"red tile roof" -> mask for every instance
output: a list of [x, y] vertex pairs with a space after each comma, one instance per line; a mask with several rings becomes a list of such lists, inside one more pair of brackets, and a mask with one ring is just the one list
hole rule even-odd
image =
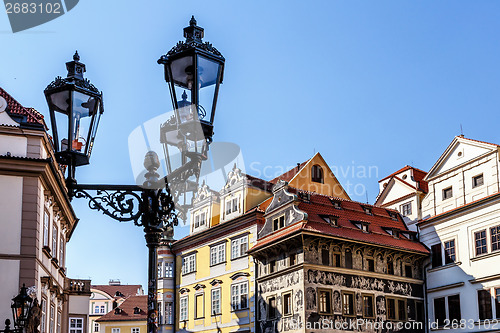
[[92, 289], [96, 289], [102, 291], [106, 293], [112, 297], [115, 297], [117, 292], [119, 292], [124, 296], [119, 296], [127, 298], [125, 297], [133, 296], [142, 295], [143, 293], [142, 285], [92, 285], [91, 287]]
[[286, 181], [286, 182], [290, 182], [290, 181], [307, 163], [310, 159], [307, 160], [307, 161], [300, 163], [300, 165], [291, 169], [290, 170], [275, 178], [269, 182], [274, 184], [277, 183], [279, 179]]
[[[424, 179], [427, 174], [428, 173], [424, 171], [414, 167], [406, 165], [406, 166], [393, 173], [386, 177], [380, 180], [379, 179], [379, 183], [387, 179], [394, 177], [411, 187], [419, 190], [425, 193], [429, 192], [428, 191], [428, 185], [426, 181]], [[417, 182], [417, 187], [416, 187], [412, 185], [400, 178], [395, 175], [410, 169], [412, 170], [413, 178], [414, 181]]]
[[42, 126], [46, 130], [48, 129], [44, 121], [44, 116], [34, 109], [35, 108], [24, 107], [2, 88], [0, 86], [0, 96], [6, 100], [8, 106], [6, 110], [9, 114], [13, 115], [17, 115], [24, 116], [26, 120], [25, 121], [30, 124], [34, 124]]
[[458, 136], [464, 139], [477, 142], [491, 145], [499, 147], [500, 145], [488, 142], [478, 140], [464, 137], [465, 136]]
[[[372, 244], [426, 254], [429, 253], [426, 247], [418, 241], [411, 240], [402, 235], [398, 239], [387, 233], [384, 228], [394, 228], [405, 232], [409, 232], [401, 217], [397, 211], [343, 199], [331, 197], [314, 193], [310, 193], [310, 201], [308, 202], [299, 197], [300, 202], [298, 208], [308, 214], [307, 220], [296, 223], [283, 229], [259, 239], [251, 251], [292, 235], [294, 233], [301, 231], [305, 231], [328, 235], [355, 241], [359, 241]], [[352, 221], [369, 222], [369, 232], [367, 233], [353, 225]], [[330, 225], [321, 216], [333, 216], [337, 217], [338, 227]], [[332, 199], [341, 201], [342, 209], [335, 209], [331, 202]], [[372, 216], [365, 213], [363, 207], [367, 207], [371, 209]], [[389, 211], [397, 215], [397, 220], [393, 220], [389, 214]], [[289, 192], [296, 193], [297, 189], [289, 188]]]
[[[116, 313], [115, 309], [102, 316], [95, 321], [100, 322], [126, 321], [147, 321], [147, 301], [148, 295], [142, 296], [131, 296], [124, 301], [118, 308], [122, 309], [120, 313]], [[140, 309], [138, 314], [134, 314], [134, 310], [137, 306]]]

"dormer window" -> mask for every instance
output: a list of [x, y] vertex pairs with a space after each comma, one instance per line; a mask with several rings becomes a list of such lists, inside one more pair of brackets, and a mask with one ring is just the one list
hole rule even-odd
[[364, 209], [365, 214], [369, 215], [373, 215], [372, 213], [372, 209], [369, 207], [363, 206], [363, 211]]
[[369, 231], [369, 223], [367, 222], [355, 221], [351, 221], [355, 226], [364, 232], [368, 233]]
[[123, 295], [120, 291], [116, 291], [115, 296], [118, 297], [122, 297]]
[[332, 204], [335, 209], [342, 209], [341, 203], [342, 202], [337, 200], [331, 199], [330, 200]]
[[311, 171], [311, 178], [312, 182], [323, 183], [324, 183], [323, 172], [321, 166], [317, 165], [313, 165]]
[[308, 193], [303, 192], [299, 192], [298, 194], [300, 199], [302, 199], [304, 202], [309, 203], [310, 201], [310, 194]]
[[122, 310], [122, 309], [118, 307], [116, 308], [115, 309], [114, 313], [117, 314], [121, 314]]
[[199, 227], [204, 226], [206, 223], [206, 212], [204, 212], [197, 214], [195, 217], [195, 222], [194, 227], [195, 229]]
[[338, 218], [336, 216], [326, 215], [320, 215], [321, 218], [326, 222], [333, 226], [338, 226]]
[[234, 198], [226, 200], [226, 204], [225, 208], [226, 212], [226, 215], [240, 211], [239, 210], [239, 202], [238, 198]]
[[134, 307], [134, 314], [141, 314], [141, 309], [138, 307]]
[[277, 218], [273, 219], [273, 231], [279, 230], [285, 226], [285, 216], [283, 215]]
[[391, 219], [396, 221], [398, 220], [397, 215], [395, 212], [389, 211], [388, 212], [388, 213], [391, 218]]

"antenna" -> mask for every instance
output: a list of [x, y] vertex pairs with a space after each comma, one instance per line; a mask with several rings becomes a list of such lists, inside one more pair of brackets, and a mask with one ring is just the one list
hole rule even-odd
[[367, 190], [365, 190], [366, 198], [366, 203], [369, 204], [368, 195]]
[[464, 137], [463, 128], [461, 123], [460, 125], [461, 137]]

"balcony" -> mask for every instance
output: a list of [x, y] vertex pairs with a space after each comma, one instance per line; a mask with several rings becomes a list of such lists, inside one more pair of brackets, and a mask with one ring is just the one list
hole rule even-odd
[[73, 279], [69, 279], [69, 277], [66, 281], [65, 292], [66, 292], [70, 295], [90, 295], [91, 293], [90, 289], [91, 287], [91, 280]]

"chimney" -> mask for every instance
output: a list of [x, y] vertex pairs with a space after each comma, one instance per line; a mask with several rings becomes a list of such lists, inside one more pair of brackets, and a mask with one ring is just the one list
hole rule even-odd
[[119, 279], [110, 279], [109, 281], [109, 285], [112, 286], [117, 286], [121, 285], [121, 283]]
[[300, 171], [300, 164], [302, 163], [297, 163], [297, 171]]

